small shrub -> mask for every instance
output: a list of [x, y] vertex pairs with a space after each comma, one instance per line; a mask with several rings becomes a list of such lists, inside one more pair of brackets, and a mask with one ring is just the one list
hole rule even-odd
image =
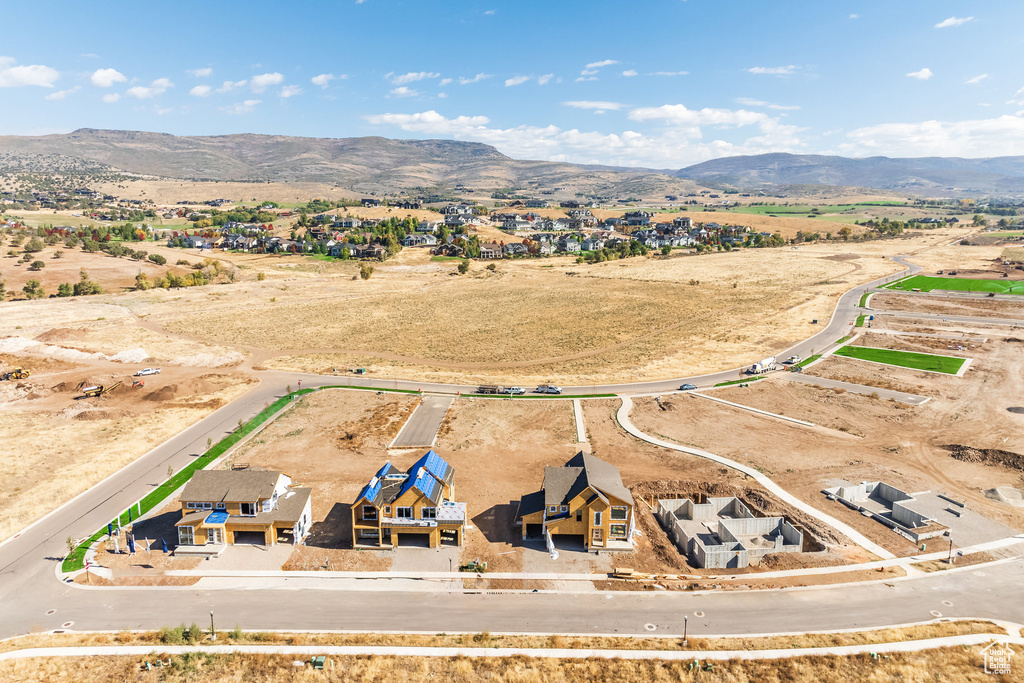
[[373, 274], [374, 270], [373, 266], [366, 264], [362, 264], [360, 270], [359, 276], [364, 280], [369, 280]]
[[164, 265], [167, 263], [167, 259], [163, 256], [159, 254], [148, 254], [148, 260], [158, 265]]
[[229, 633], [229, 638], [236, 641], [242, 639], [244, 635], [242, 629], [236, 625], [234, 629]]
[[493, 272], [496, 271], [496, 264], [492, 263], [486, 266], [486, 269]]
[[161, 628], [159, 634], [160, 643], [171, 645], [181, 645], [184, 641], [184, 636], [186, 629], [183, 623], [180, 626], [172, 628]]
[[470, 267], [470, 263], [468, 259], [463, 259], [459, 264], [457, 269], [458, 269], [459, 274], [465, 274], [469, 271]]
[[176, 265], [189, 267], [192, 264], [185, 259], [181, 259], [177, 260]]
[[257, 275], [257, 280], [259, 281], [263, 281], [267, 278], [264, 272], [259, 272]]

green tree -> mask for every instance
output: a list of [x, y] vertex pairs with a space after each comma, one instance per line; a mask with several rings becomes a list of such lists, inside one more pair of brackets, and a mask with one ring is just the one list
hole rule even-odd
[[673, 248], [669, 245], [665, 245], [661, 247], [661, 254], [666, 256], [670, 254]]
[[41, 260], [37, 260], [33, 262], [29, 265], [30, 270], [37, 271], [41, 270], [45, 267], [45, 263]]
[[58, 286], [57, 295], [59, 297], [71, 297], [73, 293], [72, 285], [69, 283], [63, 283]]
[[139, 272], [136, 277], [136, 282], [135, 289], [141, 291], [149, 290], [152, 286], [152, 284], [148, 277], [145, 273]]
[[40, 299], [44, 297], [45, 293], [39, 281], [38, 280], [32, 279], [27, 282], [23, 288], [23, 291], [28, 299]]
[[33, 237], [25, 246], [24, 249], [26, 253], [36, 253], [41, 251], [44, 249], [45, 245], [43, 241], [37, 237]]
[[470, 267], [470, 263], [468, 259], [463, 259], [459, 264], [457, 268], [459, 274], [465, 274], [469, 271]]
[[90, 280], [86, 270], [80, 269], [80, 281], [73, 286], [73, 296], [79, 296], [97, 294], [102, 293], [102, 289], [98, 283]]
[[148, 260], [158, 265], [165, 265], [167, 261], [165, 257], [159, 254], [148, 254]]

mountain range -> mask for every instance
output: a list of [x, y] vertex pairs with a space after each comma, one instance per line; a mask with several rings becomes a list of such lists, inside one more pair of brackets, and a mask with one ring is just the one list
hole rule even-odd
[[360, 192], [436, 189], [449, 190], [461, 185], [486, 190], [513, 188], [528, 194], [541, 192], [578, 193], [611, 197], [651, 197], [666, 194], [685, 195], [702, 186], [748, 190], [783, 190], [788, 186], [831, 186], [869, 188], [912, 195], [945, 196], [989, 194], [1024, 195], [1024, 156], [977, 159], [937, 157], [917, 158], [856, 158], [778, 153], [720, 158], [676, 170], [637, 169], [514, 159], [483, 143], [448, 140], [396, 140], [379, 137], [317, 138], [247, 134], [212, 136], [177, 136], [160, 133], [82, 128], [67, 134], [39, 136], [0, 136], [0, 173], [34, 172], [118, 172], [181, 179], [327, 183]]

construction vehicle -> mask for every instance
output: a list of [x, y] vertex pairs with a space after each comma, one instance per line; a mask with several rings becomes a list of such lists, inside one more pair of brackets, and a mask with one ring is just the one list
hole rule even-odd
[[776, 369], [776, 357], [772, 356], [752, 365], [747, 371], [747, 374], [762, 374], [770, 371]]
[[31, 371], [19, 367], [0, 375], [0, 381], [26, 379], [31, 375]]
[[482, 385], [478, 387], [476, 394], [498, 394], [501, 387], [494, 385]]
[[104, 385], [94, 385], [82, 388], [83, 395], [79, 398], [87, 398], [98, 397], [108, 393], [119, 387], [122, 383], [120, 381], [106, 388]]
[[134, 379], [133, 382], [132, 387], [133, 389], [137, 388], [141, 388], [145, 387], [145, 381], [140, 379]]

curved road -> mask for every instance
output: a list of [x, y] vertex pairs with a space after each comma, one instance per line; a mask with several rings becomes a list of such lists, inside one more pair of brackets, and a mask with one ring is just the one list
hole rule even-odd
[[[1019, 561], [941, 572], [915, 579], [782, 591], [690, 593], [475, 593], [411, 592], [389, 587], [359, 591], [289, 587], [287, 579], [270, 588], [213, 591], [196, 588], [81, 588], [63, 584], [54, 577], [68, 537], [83, 538], [164, 480], [168, 465], [178, 469], [204, 450], [207, 437], [219, 439], [282, 393], [286, 384], [302, 382], [304, 388], [338, 384], [338, 378], [262, 372], [260, 385], [0, 545], [0, 637], [36, 630], [148, 629], [181, 623], [203, 623], [212, 609], [221, 628], [383, 631], [390, 630], [637, 634], [675, 634], [681, 633], [684, 614], [690, 617], [691, 635], [783, 632], [871, 627], [928, 620], [936, 615], [993, 618], [1024, 623], [1024, 605], [1018, 589], [1024, 579], [1024, 562]], [[811, 349], [821, 352], [847, 333], [862, 294], [883, 281], [858, 286], [840, 298], [831, 321], [813, 337], [787, 350], [786, 354], [809, 355]], [[654, 393], [674, 390], [684, 381], [704, 385], [736, 378], [737, 369], [698, 377], [611, 386], [566, 388], [599, 393]], [[452, 393], [468, 387], [398, 381], [397, 387]], [[391, 388], [397, 383], [360, 379], [360, 384]]]

